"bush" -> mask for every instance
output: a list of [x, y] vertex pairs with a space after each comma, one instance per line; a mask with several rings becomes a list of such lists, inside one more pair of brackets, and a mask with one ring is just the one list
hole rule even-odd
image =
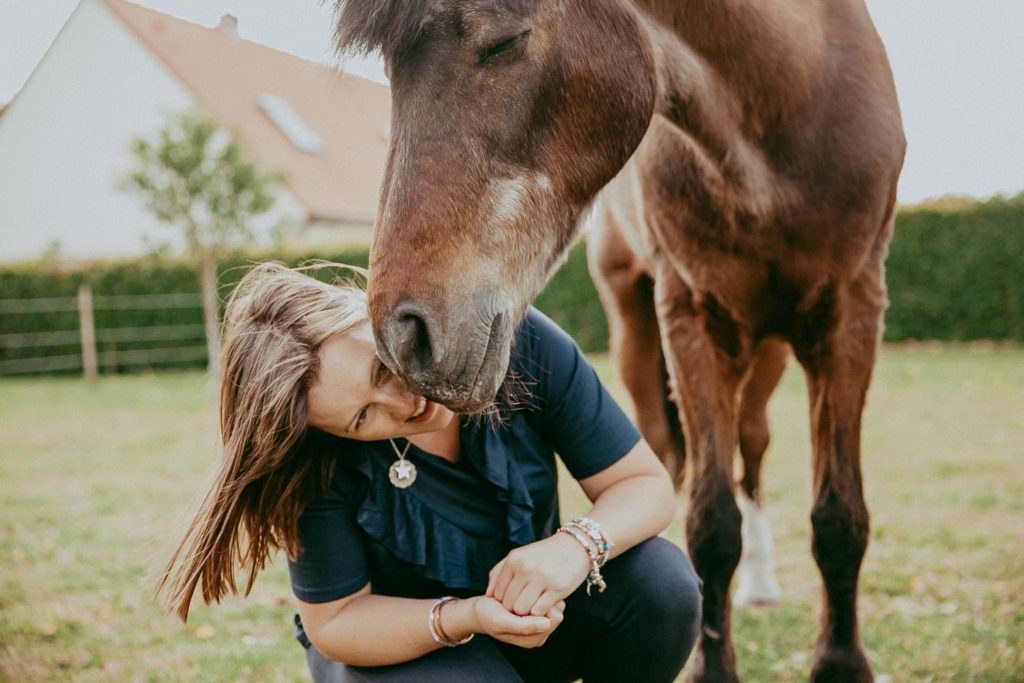
[[[886, 268], [892, 304], [887, 316], [886, 340], [929, 339], [956, 341], [987, 339], [1024, 341], [1024, 194], [1012, 199], [999, 198], [950, 207], [935, 205], [901, 210]], [[90, 282], [95, 296], [164, 293], [195, 293], [196, 305], [191, 308], [136, 310], [103, 310], [97, 307], [96, 324], [101, 341], [102, 329], [203, 324], [195, 268], [188, 262], [152, 257], [135, 260], [94, 263], [78, 270], [58, 271], [43, 266], [21, 265], [0, 269], [0, 299], [75, 297], [79, 283]], [[569, 332], [586, 352], [600, 352], [608, 349], [607, 321], [588, 272], [584, 244], [573, 248], [567, 260], [535, 302], [537, 306]], [[76, 311], [54, 311], [29, 315], [0, 311], [0, 334], [78, 329]], [[106, 371], [147, 366], [119, 364], [118, 353], [139, 349], [201, 345], [201, 331], [197, 338], [165, 341], [103, 341], [97, 346]], [[219, 269], [222, 301], [241, 276], [247, 263], [276, 256], [269, 254], [232, 254], [221, 262]], [[77, 342], [55, 347], [9, 347], [0, 343], [0, 361], [54, 354], [79, 354]], [[368, 257], [366, 249], [308, 255], [280, 259], [293, 265], [313, 257], [365, 267]], [[202, 358], [161, 365], [203, 367]], [[329, 271], [320, 276], [334, 277]]]
[[1024, 193], [1012, 199], [996, 198], [980, 203], [975, 202], [949, 210], [927, 207], [903, 210], [898, 216], [896, 230], [887, 265], [887, 279], [892, 303], [886, 319], [886, 339], [892, 341], [913, 339], [957, 340], [992, 339], [1024, 341]]

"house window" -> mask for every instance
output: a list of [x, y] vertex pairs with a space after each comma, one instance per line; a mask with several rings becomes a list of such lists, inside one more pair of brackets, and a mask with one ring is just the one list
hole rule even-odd
[[278, 96], [263, 93], [258, 100], [259, 107], [296, 148], [308, 154], [319, 155], [324, 149], [324, 141], [301, 116], [291, 106], [286, 100]]

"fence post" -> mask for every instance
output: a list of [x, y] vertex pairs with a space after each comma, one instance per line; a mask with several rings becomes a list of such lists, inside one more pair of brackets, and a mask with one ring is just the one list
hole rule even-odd
[[94, 380], [98, 375], [98, 369], [94, 320], [92, 294], [91, 287], [84, 283], [79, 286], [78, 293], [78, 309], [80, 325], [80, 332], [82, 359], [82, 364], [84, 376], [87, 380]]
[[201, 256], [199, 271], [201, 285], [205, 331], [208, 354], [208, 364], [207, 368], [213, 387], [218, 382], [220, 374], [220, 333], [218, 287], [216, 270], [217, 264], [216, 256], [212, 253], [208, 253]]

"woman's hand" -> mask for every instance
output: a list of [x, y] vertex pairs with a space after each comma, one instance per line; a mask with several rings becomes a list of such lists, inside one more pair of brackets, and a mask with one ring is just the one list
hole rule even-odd
[[548, 538], [513, 550], [490, 571], [488, 588], [485, 595], [499, 601], [505, 609], [518, 615], [543, 615], [578, 588], [587, 576], [590, 569], [590, 559], [587, 551], [577, 540], [565, 533], [556, 533]]
[[510, 612], [495, 599], [484, 596], [471, 598], [476, 627], [474, 631], [484, 633], [498, 640], [523, 648], [534, 648], [543, 645], [547, 639], [562, 622], [565, 606], [563, 600], [557, 603], [542, 616], [519, 616]]

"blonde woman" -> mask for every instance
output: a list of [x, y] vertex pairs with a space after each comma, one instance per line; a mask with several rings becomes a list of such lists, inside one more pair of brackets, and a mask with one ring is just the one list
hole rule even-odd
[[[220, 404], [223, 458], [217, 477], [160, 582], [173, 609], [184, 621], [197, 588], [207, 604], [236, 591], [235, 568], [245, 569], [245, 593], [277, 549], [285, 549], [298, 609], [296, 636], [304, 646], [314, 681], [673, 681], [696, 640], [700, 619], [699, 581], [682, 551], [656, 536], [669, 524], [675, 509], [675, 495], [666, 471], [609, 395], [570, 338], [539, 312], [530, 310], [518, 331], [509, 374], [510, 398], [499, 401], [490, 418], [460, 416], [411, 392], [376, 358], [363, 290], [351, 285], [332, 285], [274, 263], [253, 267], [236, 289], [226, 310]], [[594, 505], [585, 517], [562, 524], [558, 507], [556, 452]]]

